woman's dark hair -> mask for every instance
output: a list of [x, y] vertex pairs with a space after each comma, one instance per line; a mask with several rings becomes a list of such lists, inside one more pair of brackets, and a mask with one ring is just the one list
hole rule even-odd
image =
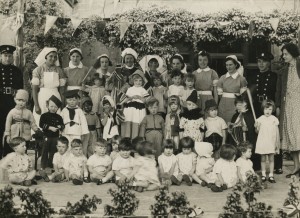
[[159, 66], [159, 63], [157, 59], [156, 58], [152, 58], [148, 61], [148, 65], [147, 63], [148, 67], [150, 62], [154, 62], [158, 64]]
[[174, 150], [175, 148], [175, 142], [171, 139], [167, 139], [163, 141], [163, 144], [162, 148], [163, 146], [163, 152], [165, 148], [172, 149]]
[[69, 60], [71, 56], [75, 53], [77, 53], [81, 58], [82, 61], [83, 59], [83, 57], [81, 53], [77, 50], [73, 50], [73, 51], [69, 53]]
[[281, 49], [282, 53], [284, 49], [294, 58], [297, 58], [300, 54], [299, 49], [297, 45], [292, 43], [287, 43], [286, 45], [285, 43]]
[[196, 68], [197, 70], [199, 67], [198, 61], [199, 57], [199, 56], [206, 57], [207, 57], [208, 61], [208, 66], [211, 62], [211, 57], [209, 53], [207, 51], [203, 50], [199, 52], [199, 53], [195, 55], [195, 60], [194, 58], [195, 65], [194, 65]]
[[181, 70], [184, 69], [185, 65], [184, 61], [182, 57], [176, 54], [174, 55], [170, 58], [170, 64], [172, 65], [173, 60], [176, 59], [180, 61], [182, 65]]
[[108, 59], [109, 62], [109, 66], [112, 66], [112, 63], [108, 57], [104, 56], [100, 57], [98, 57], [95, 62], [93, 66], [94, 69], [97, 69], [101, 67], [101, 59], [104, 58]]
[[235, 155], [236, 155], [237, 151], [236, 147], [230, 144], [225, 144], [221, 146], [220, 151], [220, 157], [224, 159], [230, 161], [231, 159], [232, 161]]
[[179, 142], [179, 147], [182, 152], [183, 147], [184, 148], [192, 148], [190, 149], [194, 148], [195, 143], [193, 139], [191, 137], [187, 136], [188, 137], [183, 137]]
[[141, 143], [140, 141], [140, 146], [137, 147], [136, 150], [139, 155], [143, 156], [148, 155], [152, 155], [154, 154], [153, 150], [153, 146], [151, 142], [147, 141], [142, 141]]
[[120, 141], [119, 145], [118, 147], [119, 151], [128, 151], [132, 150], [132, 144], [130, 138], [122, 138]]
[[228, 57], [225, 59], [225, 63], [230, 60], [231, 61], [235, 64], [237, 70], [240, 66], [240, 65], [234, 58]]

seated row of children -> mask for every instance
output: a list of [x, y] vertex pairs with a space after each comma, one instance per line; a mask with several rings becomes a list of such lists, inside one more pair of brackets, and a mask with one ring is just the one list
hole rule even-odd
[[[161, 185], [179, 185], [184, 181], [189, 187], [194, 182], [206, 186], [215, 192], [220, 192], [235, 185], [238, 181], [245, 182], [247, 172], [254, 173], [251, 160], [252, 145], [247, 142], [242, 143], [238, 146], [241, 156], [235, 161], [237, 153], [237, 149], [234, 145], [226, 144], [222, 145], [219, 151], [219, 158], [215, 160], [213, 152], [213, 147], [210, 143], [204, 142], [196, 142], [190, 137], [183, 137], [179, 142], [180, 152], [175, 157], [174, 152], [175, 144], [173, 140], [169, 139], [164, 141], [163, 146], [163, 152], [158, 158], [158, 165], [155, 159], [155, 152], [151, 143], [140, 138], [133, 139], [133, 142], [128, 138], [121, 139], [120, 136], [114, 136], [112, 143], [113, 151], [108, 155], [108, 143], [103, 138], [93, 144], [94, 154], [87, 159], [82, 150], [82, 142], [78, 139], [74, 139], [71, 143], [71, 150], [68, 149], [68, 139], [62, 136], [58, 139], [57, 148], [58, 152], [54, 155], [53, 160], [54, 172], [48, 176], [44, 170], [40, 174], [45, 181], [59, 182], [66, 181], [71, 181], [75, 185], [81, 185], [85, 182], [86, 183], [94, 182], [98, 185], [105, 183], [114, 181], [118, 184], [128, 182], [133, 189], [139, 192], [147, 190], [157, 190]], [[14, 152], [7, 155], [1, 162], [1, 167], [7, 169], [8, 173], [9, 182], [26, 186], [37, 184], [35, 177], [36, 173], [26, 152], [25, 140], [19, 136], [10, 140], [10, 146], [13, 148]]]

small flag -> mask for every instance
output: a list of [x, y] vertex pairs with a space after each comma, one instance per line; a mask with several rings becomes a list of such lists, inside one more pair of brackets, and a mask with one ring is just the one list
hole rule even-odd
[[120, 40], [122, 40], [125, 34], [131, 23], [127, 21], [123, 21], [119, 23], [120, 27]]
[[148, 34], [149, 40], [151, 38], [151, 34], [152, 34], [154, 28], [154, 24], [156, 23], [152, 22], [146, 22], [143, 24], [145, 24]]
[[46, 34], [51, 28], [54, 24], [58, 18], [57, 16], [52, 16], [46, 15], [46, 20], [44, 34], [45, 36]]

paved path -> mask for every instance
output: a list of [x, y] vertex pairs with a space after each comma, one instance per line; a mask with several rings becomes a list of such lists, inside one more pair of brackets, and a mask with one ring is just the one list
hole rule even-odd
[[[95, 217], [99, 217], [103, 216], [103, 208], [105, 204], [111, 204], [111, 196], [106, 192], [110, 188], [116, 188], [115, 184], [106, 184], [99, 186], [95, 184], [85, 184], [82, 186], [75, 186], [70, 183], [62, 183], [58, 184], [50, 183], [40, 182], [37, 186], [30, 187], [30, 189], [35, 189], [33, 188], [41, 189], [45, 198], [49, 200], [54, 208], [58, 210], [60, 208], [65, 206], [67, 201], [74, 202], [78, 201], [84, 194], [88, 194], [89, 196], [96, 195], [101, 198], [103, 202], [97, 209]], [[201, 187], [200, 185], [194, 184], [191, 188], [183, 184], [179, 187], [173, 185], [170, 189], [170, 192], [177, 191], [185, 191], [191, 204], [200, 206], [206, 213], [201, 217], [210, 218], [216, 218], [221, 211], [226, 199], [226, 197], [230, 191], [228, 190], [221, 193], [212, 193], [209, 189]], [[284, 200], [287, 195], [289, 180], [284, 177], [291, 169], [290, 162], [285, 164], [283, 175], [274, 175], [277, 182], [276, 184], [272, 184], [268, 183], [268, 188], [263, 191], [257, 198], [260, 201], [266, 202], [273, 206], [274, 214], [275, 214], [278, 208], [282, 206]], [[150, 215], [149, 207], [154, 201], [154, 196], [156, 191], [148, 192], [136, 193], [137, 198], [140, 199], [140, 204], [138, 209], [135, 214], [136, 216], [146, 215]], [[0, 186], [2, 189], [6, 184], [2, 183]], [[21, 186], [12, 186], [17, 189]]]

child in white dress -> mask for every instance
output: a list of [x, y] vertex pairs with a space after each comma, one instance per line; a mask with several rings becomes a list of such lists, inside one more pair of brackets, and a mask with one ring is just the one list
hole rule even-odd
[[195, 142], [192, 138], [187, 136], [187, 137], [182, 138], [179, 143], [179, 147], [182, 152], [177, 155], [178, 167], [179, 174], [178, 177], [178, 183], [175, 179], [176, 182], [173, 183], [178, 184], [180, 184], [182, 180], [185, 181], [188, 186], [192, 186], [192, 181], [195, 180], [198, 184], [199, 182], [200, 185], [201, 181], [195, 173], [196, 166], [197, 160], [197, 156], [192, 150], [194, 147]]
[[156, 190], [160, 187], [160, 182], [158, 176], [158, 170], [156, 166], [155, 155], [152, 143], [147, 141], [144, 141], [139, 144], [141, 145], [137, 147], [137, 152], [139, 155], [134, 159], [136, 159], [137, 171], [135, 175], [134, 176], [135, 181], [133, 183], [134, 190], [141, 192], [145, 190], [146, 191], [151, 191]]
[[211, 187], [215, 181], [213, 173], [213, 167], [215, 163], [215, 159], [212, 157], [213, 153], [213, 147], [211, 143], [205, 142], [195, 142], [195, 150], [198, 155], [197, 157], [196, 174], [202, 181], [200, 186], [211, 188]]
[[270, 183], [275, 183], [274, 174], [273, 176], [274, 166], [274, 153], [278, 153], [280, 140], [279, 137], [279, 131], [278, 127], [279, 123], [278, 119], [272, 114], [275, 110], [275, 105], [273, 101], [267, 99], [262, 102], [262, 107], [264, 114], [256, 120], [255, 126], [258, 133], [255, 152], [256, 153], [261, 155], [262, 182], [266, 182], [266, 159], [268, 156], [270, 168], [269, 179], [268, 179]]
[[159, 171], [162, 184], [168, 186], [172, 184], [172, 183], [178, 185], [179, 185], [177, 177], [178, 177], [178, 165], [176, 156], [174, 155], [175, 143], [172, 139], [166, 139], [163, 143], [163, 153], [158, 157]]
[[211, 186], [211, 190], [214, 192], [221, 192], [226, 189], [235, 186], [238, 180], [237, 171], [237, 166], [235, 161], [234, 160], [236, 156], [236, 147], [232, 145], [228, 144], [225, 144], [221, 146], [220, 151], [220, 159], [217, 160], [213, 168], [213, 172], [215, 177], [215, 184]]
[[238, 149], [241, 154], [241, 158], [240, 156], [236, 161], [238, 175], [240, 182], [245, 183], [247, 179], [247, 175], [250, 174], [255, 174], [254, 170], [253, 169], [253, 164], [251, 160], [250, 160], [252, 153], [252, 151], [253, 147], [251, 143], [247, 142], [243, 142], [238, 145]]
[[91, 156], [89, 158], [87, 162], [88, 169], [90, 174], [90, 179], [98, 185], [108, 182], [114, 175], [113, 171], [112, 170], [112, 161], [110, 157], [106, 154], [107, 148], [107, 141], [103, 139], [99, 139], [98, 141], [93, 144], [94, 150], [95, 148], [95, 153]]
[[119, 154], [112, 164], [112, 169], [116, 176], [116, 184], [119, 185], [123, 184], [123, 183], [127, 182], [132, 184], [134, 176], [137, 170], [136, 165], [136, 160], [131, 156], [130, 155], [132, 149], [132, 145], [130, 140], [126, 138], [125, 138], [120, 141], [119, 148]]

